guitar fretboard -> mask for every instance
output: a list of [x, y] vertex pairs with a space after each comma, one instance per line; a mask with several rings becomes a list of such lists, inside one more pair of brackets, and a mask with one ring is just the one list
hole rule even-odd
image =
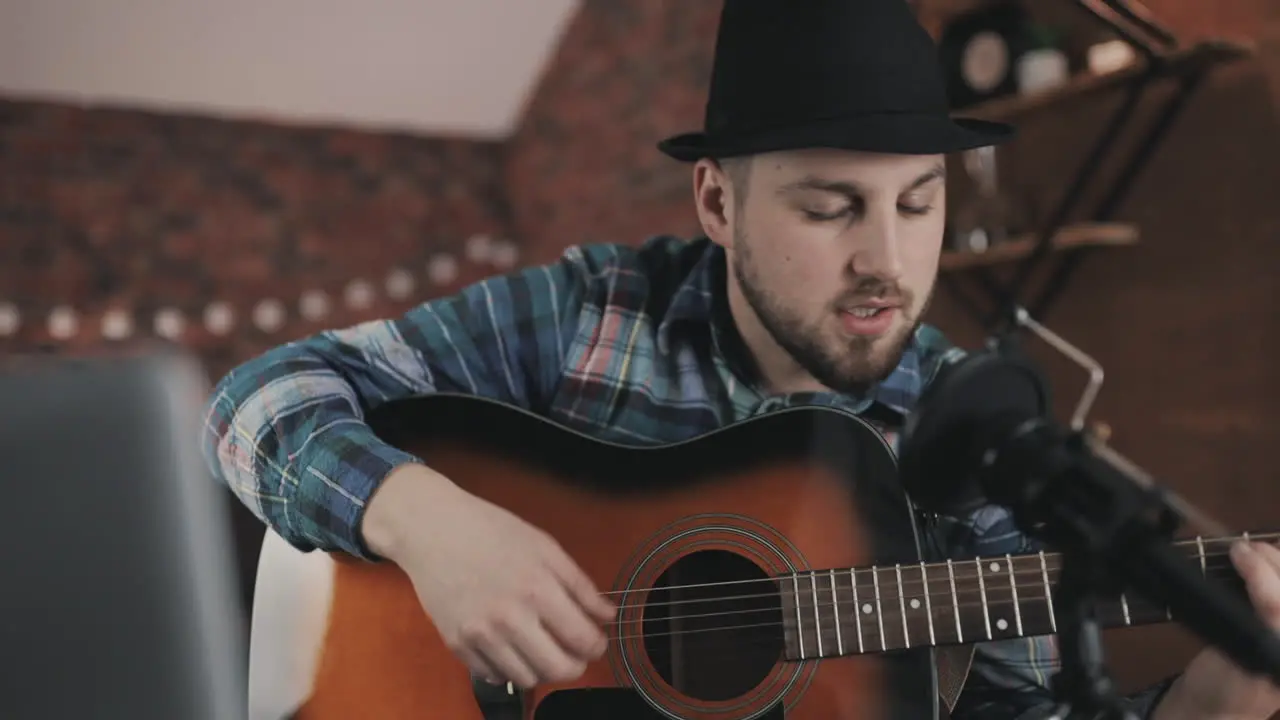
[[[922, 647], [974, 643], [1049, 634], [1058, 631], [1052, 597], [1061, 569], [1062, 557], [1056, 553], [1042, 553], [871, 568], [818, 570], [780, 577], [786, 656], [794, 661]], [[1122, 595], [1116, 600], [1098, 604], [1098, 621], [1105, 627], [1133, 626], [1173, 620], [1170, 610], [1134, 596]], [[1227, 581], [1238, 580], [1227, 551], [1239, 537], [1199, 538], [1174, 544], [1191, 558], [1207, 576]]]

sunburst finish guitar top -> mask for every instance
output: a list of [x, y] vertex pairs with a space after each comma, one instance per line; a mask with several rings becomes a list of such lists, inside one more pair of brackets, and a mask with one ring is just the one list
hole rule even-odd
[[[523, 696], [526, 720], [577, 718], [864, 720], [935, 717], [940, 714], [933, 648], [1053, 632], [1052, 590], [1059, 560], [1049, 553], [949, 563], [922, 557], [915, 515], [897, 480], [894, 455], [876, 430], [853, 414], [826, 408], [783, 409], [683, 443], [647, 448], [624, 447], [594, 440], [515, 408], [469, 397], [440, 395], [392, 403], [369, 418], [381, 438], [420, 457], [470, 492], [501, 506], [552, 535], [619, 608], [606, 655], [572, 683], [537, 688]], [[483, 720], [467, 669], [445, 646], [422, 609], [407, 577], [393, 565], [333, 556], [332, 595], [310, 692], [294, 717], [304, 720], [437, 718]], [[1167, 620], [1167, 612], [1127, 597], [1102, 615], [1108, 626]], [[1206, 571], [1227, 562], [1197, 543]]]

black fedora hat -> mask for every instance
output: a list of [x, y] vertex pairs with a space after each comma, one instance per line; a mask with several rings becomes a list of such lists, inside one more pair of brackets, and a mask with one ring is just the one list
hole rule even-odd
[[661, 141], [659, 150], [681, 161], [817, 147], [900, 154], [941, 154], [1001, 143], [1013, 136], [1013, 128], [1005, 124], [952, 117], [935, 44], [905, 0], [723, 0], [703, 131], [682, 134]]

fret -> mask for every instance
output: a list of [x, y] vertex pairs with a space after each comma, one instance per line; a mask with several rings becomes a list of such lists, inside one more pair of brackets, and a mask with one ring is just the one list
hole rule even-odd
[[[961, 644], [965, 641], [959, 620], [956, 616], [957, 612], [958, 587], [952, 588], [951, 581], [954, 570], [945, 563], [928, 564], [927, 575], [929, 579], [930, 615], [932, 619], [931, 631], [936, 635], [935, 644]], [[956, 594], [951, 593], [949, 589], [956, 589]]]
[[930, 645], [933, 646], [937, 645], [937, 640], [935, 635], [933, 609], [931, 600], [932, 592], [927, 574], [926, 564], [922, 561], [919, 565], [921, 579], [921, 583], [924, 596]]
[[861, 617], [862, 613], [857, 584], [856, 571], [850, 570], [849, 574], [853, 600], [853, 613], [855, 620], [859, 654], [865, 652], [864, 639]]
[[1057, 631], [1052, 592], [1049, 579], [1046, 562], [1045, 553], [1041, 550], [1038, 554], [1041, 570], [1046, 603], [1049, 615], [1051, 632], [1056, 633]]
[[949, 558], [946, 562], [950, 587], [950, 591], [957, 635], [957, 642], [963, 644], [964, 642], [964, 637], [960, 615], [960, 607], [957, 595], [953, 561]]
[[820, 611], [820, 601], [817, 583], [817, 574], [810, 571], [809, 576], [812, 599], [812, 607], [816, 644], [816, 653], [819, 658], [825, 657], [823, 646], [822, 634], [823, 634]]
[[875, 612], [880, 636], [881, 650], [887, 650], [888, 648], [884, 627], [878, 569], [873, 567], [871, 571], [874, 589], [875, 599]]
[[795, 607], [796, 625], [796, 633], [798, 641], [798, 656], [800, 660], [806, 659], [803, 618], [801, 608], [799, 579], [798, 575], [792, 575], [793, 595]]
[[835, 629], [838, 656], [844, 656], [845, 652], [843, 643], [841, 627], [842, 623], [839, 600], [836, 583], [836, 575], [835, 570], [829, 570], [829, 576], [831, 603]]
[[858, 616], [861, 622], [861, 627], [866, 639], [866, 652], [878, 652], [890, 649], [884, 630], [878, 575], [875, 567], [860, 570], [853, 575], [856, 590], [860, 599], [858, 607]]
[[988, 640], [993, 639], [990, 621], [990, 612], [983, 573], [983, 561], [980, 557], [975, 560], [975, 565], [977, 569], [977, 577], [979, 585], [982, 618], [984, 623], [986, 635]]
[[799, 643], [800, 631], [797, 621], [799, 615], [792, 611], [798, 607], [797, 598], [790, 578], [780, 578], [779, 587], [782, 603], [782, 621], [784, 641], [784, 651], [786, 659], [794, 659], [799, 654], [794, 650]]
[[1124, 625], [1129, 626], [1132, 624], [1132, 620], [1126, 593], [1122, 593], [1120, 597], [1123, 616]]
[[1006, 554], [1006, 568], [1008, 573], [1010, 584], [1010, 591], [1012, 599], [1015, 616], [1016, 635], [1020, 636], [1023, 635], [1023, 628], [1021, 611], [1017, 585], [1017, 577], [1015, 571], [1013, 558], [1010, 554]]
[[[903, 645], [906, 649], [911, 647], [910, 635], [908, 627], [908, 617], [905, 597], [906, 591], [902, 578], [901, 568], [901, 564], [895, 564], [895, 575], [897, 584], [903, 634]], [[913, 603], [918, 603], [918, 599], [913, 598]]]
[[1207, 576], [1206, 558], [1203, 538], [1197, 534], [1195, 541], [1199, 557], [1202, 574]]

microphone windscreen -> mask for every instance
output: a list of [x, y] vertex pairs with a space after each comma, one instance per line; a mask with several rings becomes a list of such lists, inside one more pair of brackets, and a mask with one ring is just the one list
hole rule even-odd
[[947, 354], [907, 420], [900, 445], [899, 458], [900, 479], [914, 503], [925, 511], [962, 515], [988, 502], [977, 473], [987, 448], [999, 445], [1012, 428], [1024, 421], [1050, 415], [1050, 400], [1047, 386], [1032, 364], [1011, 356], [988, 352], [966, 354], [956, 351]]

